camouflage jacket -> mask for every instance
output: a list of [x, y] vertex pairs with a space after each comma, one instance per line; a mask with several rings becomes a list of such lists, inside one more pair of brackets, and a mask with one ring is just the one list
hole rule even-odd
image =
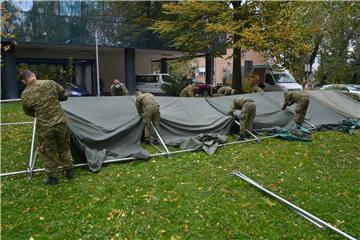
[[223, 95], [231, 95], [232, 89], [230, 86], [224, 86], [220, 88], [219, 88], [217, 92], [218, 94]]
[[288, 106], [294, 105], [293, 104], [298, 102], [301, 98], [309, 98], [308, 94], [307, 93], [302, 91], [297, 91], [299, 92], [287, 92], [284, 94], [285, 100], [284, 98], [284, 103], [282, 109], [284, 109]]
[[147, 106], [156, 106], [158, 107], [159, 105], [157, 101], [154, 96], [150, 93], [145, 93], [143, 94], [142, 94], [136, 98], [136, 107], [139, 114], [142, 114]]
[[126, 87], [123, 83], [120, 83], [118, 89], [113, 83], [110, 88], [111, 94], [113, 96], [128, 96], [129, 94], [129, 93]]
[[37, 120], [37, 126], [40, 131], [43, 129], [48, 128], [61, 123], [66, 123], [66, 116], [60, 104], [60, 101], [65, 101], [68, 99], [68, 95], [62, 86], [51, 80], [36, 80], [35, 82], [25, 88], [21, 95], [23, 110], [27, 115], [35, 117]]
[[180, 94], [180, 97], [195, 97], [195, 95], [197, 91], [197, 87], [194, 85], [189, 85], [183, 89], [182, 90]]
[[232, 115], [234, 114], [235, 110], [241, 110], [244, 104], [248, 102], [250, 102], [254, 103], [255, 102], [251, 99], [244, 97], [239, 97], [235, 99], [234, 99], [231, 105], [229, 110], [229, 114]]
[[255, 93], [259, 93], [264, 92], [264, 90], [258, 86], [253, 86], [252, 88], [252, 92]]

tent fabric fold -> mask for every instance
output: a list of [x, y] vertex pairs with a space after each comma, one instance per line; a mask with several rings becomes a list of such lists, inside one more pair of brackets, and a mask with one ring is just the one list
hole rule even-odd
[[[140, 143], [144, 126], [142, 118], [137, 112], [135, 104], [135, 98], [130, 96], [121, 97], [95, 97], [73, 98], [61, 103], [68, 118], [68, 122], [72, 143], [72, 150], [87, 160], [89, 167], [92, 171], [99, 171], [105, 160], [116, 159], [130, 157], [146, 159], [151, 155], [141, 147]], [[210, 154], [216, 152], [217, 144], [226, 141], [230, 129], [234, 123], [234, 118], [227, 114], [231, 103], [239, 95], [205, 98], [157, 97], [160, 107], [161, 118], [159, 132], [166, 145], [181, 146], [186, 149], [196, 146], [201, 147]], [[332, 91], [313, 91], [309, 93], [311, 99], [306, 116], [306, 120], [319, 129], [329, 126], [342, 126], [346, 121], [359, 119], [360, 104], [340, 93]], [[289, 107], [284, 111], [280, 110], [283, 103], [283, 92], [266, 92], [241, 95], [253, 99], [257, 106], [257, 113], [253, 125], [254, 129], [263, 129], [276, 127], [289, 130], [293, 124], [293, 116], [294, 106]], [[215, 136], [215, 139], [206, 140], [210, 136]]]
[[78, 152], [81, 152], [86, 158], [93, 171], [99, 170], [104, 160], [108, 160], [127, 157], [148, 158], [150, 154], [142, 148], [140, 144], [143, 128], [142, 118], [138, 115], [135, 104], [134, 97], [98, 97], [72, 98], [67, 101], [62, 103], [64, 110], [68, 117], [68, 126], [70, 130], [73, 144]]
[[178, 146], [190, 138], [196, 137], [200, 134], [214, 134], [214, 133], [226, 136], [233, 122], [233, 118], [218, 111], [208, 104], [206, 99], [202, 98], [165, 97], [158, 97], [157, 99], [160, 105], [161, 120], [160, 125], [160, 134], [166, 144], [169, 145]]

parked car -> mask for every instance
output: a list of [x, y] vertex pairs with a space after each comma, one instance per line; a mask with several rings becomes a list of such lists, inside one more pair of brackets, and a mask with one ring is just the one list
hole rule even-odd
[[85, 96], [89, 96], [89, 94], [86, 88], [82, 86], [78, 86], [74, 84], [66, 82], [62, 83], [61, 84], [69, 95], [69, 96], [76, 97]]
[[264, 78], [264, 87], [265, 85], [264, 91], [282, 91], [286, 90], [291, 91], [301, 91], [302, 87], [288, 71], [276, 71], [270, 72], [270, 71], [265, 73]]
[[164, 95], [165, 91], [161, 88], [161, 85], [166, 82], [171, 82], [176, 80], [170, 75], [168, 74], [139, 74], [137, 75], [136, 76], [136, 88], [143, 92], [148, 92], [157, 95]]
[[216, 94], [217, 92], [217, 88], [213, 86], [210, 85], [212, 84], [206, 84], [206, 83], [194, 80], [193, 79], [193, 83], [199, 88], [198, 93], [200, 95], [204, 96], [208, 96], [212, 94]]
[[336, 90], [349, 93], [360, 95], [360, 85], [350, 84], [349, 85], [343, 84], [330, 84], [328, 85], [324, 85], [319, 89], [324, 90]]

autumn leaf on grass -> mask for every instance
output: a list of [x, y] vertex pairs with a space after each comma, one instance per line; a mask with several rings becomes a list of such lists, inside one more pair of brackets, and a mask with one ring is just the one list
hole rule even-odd
[[188, 233], [190, 231], [189, 226], [188, 224], [184, 224], [183, 229], [185, 233]]
[[170, 239], [171, 240], [176, 240], [180, 239], [180, 237], [174, 234], [173, 234]]
[[109, 212], [107, 216], [107, 220], [112, 220], [115, 216], [116, 218], [121, 217], [125, 217], [126, 215], [123, 210], [117, 209], [112, 209], [111, 212]]

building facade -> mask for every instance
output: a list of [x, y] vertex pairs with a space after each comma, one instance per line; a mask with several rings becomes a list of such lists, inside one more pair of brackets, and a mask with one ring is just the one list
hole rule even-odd
[[[40, 78], [45, 78], [57, 80], [56, 78], [65, 78], [75, 84], [84, 86], [92, 96], [97, 93], [95, 43], [97, 34], [99, 49], [99, 71], [102, 93], [106, 95], [113, 79], [117, 78], [124, 82], [132, 93], [135, 89], [135, 74], [140, 73], [151, 73], [153, 61], [161, 61], [164, 73], [166, 69], [166, 60], [181, 57], [183, 53], [172, 49], [162, 40], [140, 23], [134, 21], [141, 12], [147, 12], [149, 16], [159, 8], [154, 1], [144, 2], [81, 1], [59, 0], [55, 1], [6, 1], [2, 2], [4, 8], [10, 13], [9, 28], [2, 30], [15, 33], [17, 45], [8, 51], [2, 53], [1, 89], [2, 98], [17, 98], [19, 94], [19, 83], [18, 74], [22, 69], [27, 68], [36, 72]], [[67, 76], [71, 64], [71, 76]], [[6, 39], [2, 39], [2, 44], [7, 44]], [[64, 72], [65, 77], [60, 75]]]
[[[224, 84], [231, 85], [233, 66], [233, 59], [232, 57], [233, 53], [233, 49], [226, 49], [226, 55], [223, 55], [214, 59], [213, 81], [215, 85], [222, 85]], [[260, 53], [252, 50], [243, 50], [242, 53], [241, 65], [242, 67], [242, 74], [244, 78], [245, 76], [246, 70], [245, 66], [245, 62], [251, 61], [253, 66], [261, 67], [266, 68], [267, 59]], [[205, 82], [206, 74], [206, 57], [199, 57], [192, 60], [192, 66], [194, 70], [194, 76], [195, 80], [201, 82]]]

